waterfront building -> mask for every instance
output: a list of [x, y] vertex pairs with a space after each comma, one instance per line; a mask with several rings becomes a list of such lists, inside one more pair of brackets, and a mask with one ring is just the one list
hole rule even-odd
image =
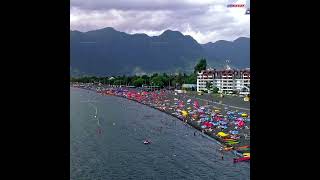
[[197, 84], [182, 84], [182, 89], [192, 90], [195, 91], [197, 87]]
[[218, 70], [210, 68], [211, 69], [204, 70], [198, 73], [197, 78], [197, 91], [208, 91], [208, 83], [212, 87], [216, 87], [219, 89], [218, 93], [237, 93], [245, 95], [250, 94], [250, 70], [249, 68], [240, 70], [230, 68], [228, 65], [226, 69]]

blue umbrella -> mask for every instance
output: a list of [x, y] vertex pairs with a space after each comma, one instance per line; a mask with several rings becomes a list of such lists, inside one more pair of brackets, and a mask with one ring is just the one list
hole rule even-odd
[[221, 121], [220, 124], [222, 125], [226, 125], [227, 123], [228, 122]]
[[236, 131], [232, 130], [234, 131], [229, 132], [234, 135], [239, 133], [240, 132]]

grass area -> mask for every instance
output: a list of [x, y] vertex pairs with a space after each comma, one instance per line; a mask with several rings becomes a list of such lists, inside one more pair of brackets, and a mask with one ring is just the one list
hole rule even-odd
[[210, 94], [214, 97], [221, 97], [221, 95], [217, 93], [215, 94]]

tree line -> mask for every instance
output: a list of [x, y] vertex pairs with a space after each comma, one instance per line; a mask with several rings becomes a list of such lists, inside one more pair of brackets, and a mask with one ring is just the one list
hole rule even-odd
[[89, 76], [81, 77], [75, 78], [77, 77], [71, 77], [70, 81], [72, 82], [89, 83], [94, 83], [98, 82], [103, 84], [114, 85], [121, 85], [141, 87], [143, 85], [153, 86], [168, 87], [178, 87], [183, 85], [181, 84], [196, 84], [197, 78], [197, 72], [200, 72], [201, 70], [205, 70], [207, 66], [206, 59], [203, 58], [199, 60], [199, 61], [194, 68], [194, 72], [190, 74], [182, 73], [174, 74], [168, 74], [164, 73], [160, 74], [159, 73], [155, 73], [151, 75], [147, 75], [137, 76], [138, 75], [131, 76], [127, 76], [123, 75], [123, 76], [107, 77], [103, 77]]

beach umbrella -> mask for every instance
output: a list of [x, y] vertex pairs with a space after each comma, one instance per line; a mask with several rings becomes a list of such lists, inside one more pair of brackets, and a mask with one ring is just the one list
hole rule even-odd
[[209, 122], [208, 123], [207, 121], [206, 126], [210, 128], [211, 126], [212, 128], [213, 124]]
[[238, 124], [239, 127], [243, 127], [245, 125], [244, 121], [240, 121]]
[[243, 118], [239, 117], [241, 118], [237, 118], [236, 121], [243, 121]]
[[250, 153], [243, 153], [243, 157], [250, 157]]
[[217, 135], [217, 136], [222, 137], [226, 137], [230, 135], [228, 134], [227, 134], [221, 131], [222, 132], [218, 132]]
[[242, 117], [246, 117], [249, 116], [245, 113], [242, 113], [241, 115]]
[[219, 121], [221, 125], [226, 125], [227, 123], [228, 122], [220, 121]]
[[240, 133], [237, 131], [233, 131], [235, 130], [229, 132], [234, 135]]
[[213, 122], [213, 125], [218, 126], [220, 124], [217, 122]]
[[182, 113], [182, 114], [185, 118], [188, 114], [188, 112], [184, 110], [180, 112]]
[[195, 100], [194, 102], [194, 106], [195, 108], [199, 108], [199, 104], [198, 101]]

